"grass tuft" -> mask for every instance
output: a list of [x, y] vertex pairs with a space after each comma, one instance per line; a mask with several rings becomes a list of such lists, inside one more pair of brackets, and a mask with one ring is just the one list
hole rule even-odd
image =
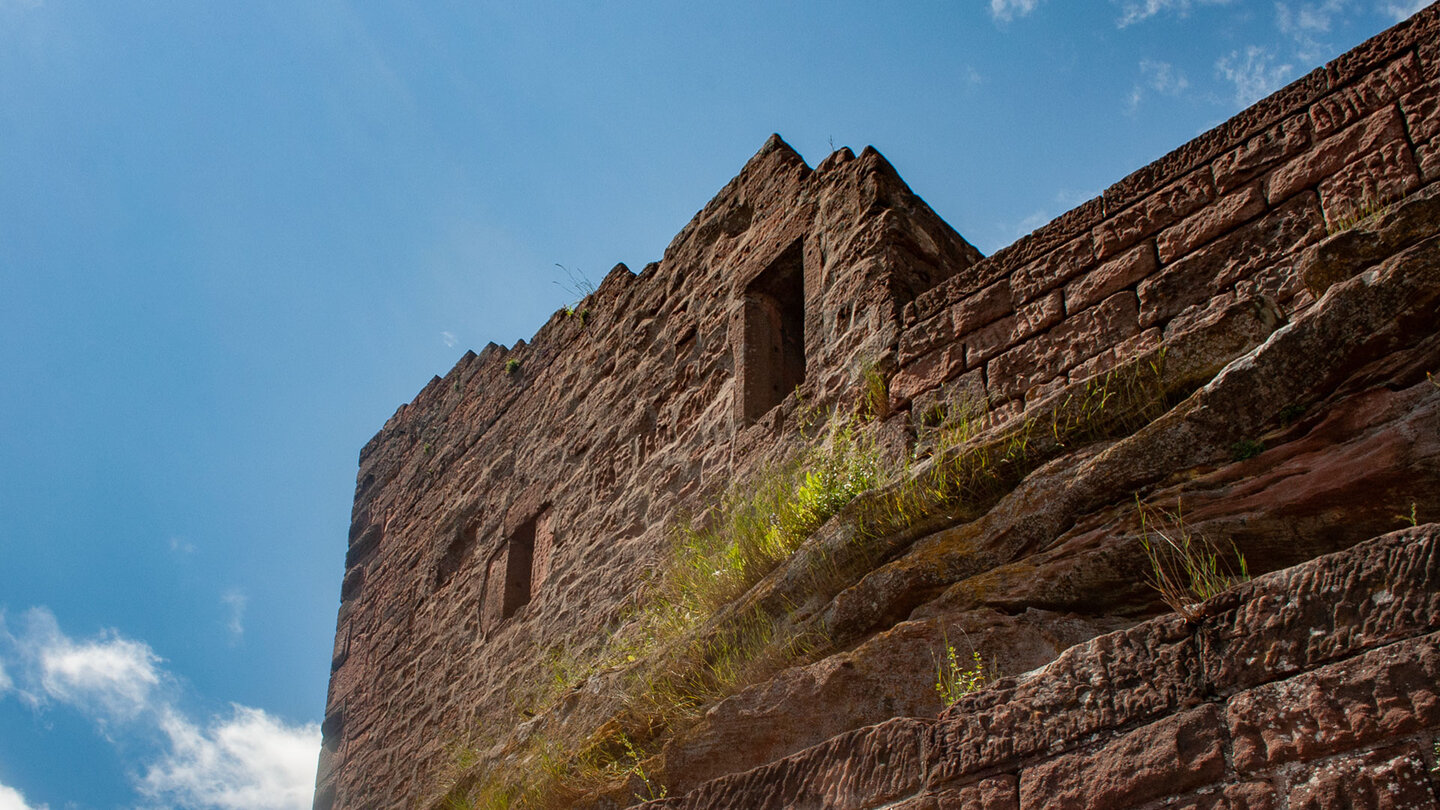
[[1196, 621], [1202, 617], [1196, 606], [1212, 597], [1250, 579], [1245, 559], [1232, 544], [1234, 564], [1223, 558], [1214, 544], [1193, 533], [1185, 526], [1180, 504], [1173, 513], [1141, 504], [1137, 498], [1137, 506], [1141, 520], [1141, 543], [1151, 567], [1148, 583], [1159, 592], [1165, 604], [1188, 621]]

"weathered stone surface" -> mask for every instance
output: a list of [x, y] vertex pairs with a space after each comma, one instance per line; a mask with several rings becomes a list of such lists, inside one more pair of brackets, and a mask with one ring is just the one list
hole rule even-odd
[[841, 810], [869, 810], [915, 793], [921, 785], [920, 741], [927, 723], [902, 719], [850, 732], [785, 759], [726, 779], [714, 780], [680, 798], [649, 803], [645, 807], [668, 810], [732, 807], [760, 810], [807, 807]]
[[972, 786], [939, 792], [934, 798], [936, 810], [1019, 810], [1018, 780], [1013, 776], [1007, 775], [985, 779]]
[[1263, 213], [1266, 209], [1265, 201], [1259, 184], [1255, 183], [1220, 198], [1183, 221], [1161, 232], [1157, 238], [1158, 259], [1167, 264], [1189, 253], [1206, 242], [1237, 227], [1241, 224]]
[[1296, 760], [1308, 761], [1334, 753], [1397, 738], [1440, 723], [1440, 636], [1432, 635], [1401, 641], [1355, 658], [1236, 694], [1228, 701], [1227, 712], [1235, 766], [1241, 773], [1251, 773]]
[[1134, 293], [1126, 291], [1112, 295], [1099, 304], [1069, 317], [1046, 333], [1014, 347], [989, 362], [987, 376], [991, 396], [1001, 400], [1022, 396], [1034, 386], [1048, 382], [1082, 361], [1103, 351], [1106, 347], [1139, 333], [1138, 309]]
[[[775, 137], [642, 274], [612, 270], [578, 318], [558, 314], [530, 341], [469, 354], [400, 411], [362, 452], [318, 781], [317, 808], [434, 805], [454, 747], [486, 728], [468, 785], [514, 757], [529, 734], [584, 736], [617, 713], [625, 669], [590, 674], [533, 719], [519, 722], [550, 655], [594, 656], [666, 549], [675, 514], [705, 512], [727, 486], [787, 455], [816, 413], [853, 413], [860, 367], [889, 373], [891, 414], [859, 426], [890, 457], [917, 459], [944, 440], [946, 408], [990, 410], [973, 428], [992, 438], [1027, 419], [1045, 455], [978, 505], [927, 515], [889, 537], [867, 537], [842, 513], [741, 600], [829, 637], [833, 646], [718, 701], [644, 766], [682, 793], [653, 807], [924, 808], [1093, 805], [1189, 808], [1427, 805], [1428, 746], [1437, 728], [1434, 526], [1425, 526], [1252, 583], [1201, 605], [1198, 620], [1140, 620], [1163, 607], [1147, 583], [1136, 503], [1181, 504], [1195, 533], [1242, 549], [1257, 571], [1303, 562], [1440, 510], [1440, 390], [1425, 375], [1440, 369], [1440, 243], [1407, 205], [1305, 255], [1323, 296], [1302, 291], [1297, 257], [1355, 202], [1416, 188], [1434, 176], [1440, 10], [1433, 7], [1171, 153], [986, 261], [925, 207], [877, 152], [838, 150], [813, 170]], [[1091, 432], [1061, 441], [1048, 422], [1057, 403], [1136, 356], [1158, 371], [1165, 398], [1144, 426], [1119, 429], [1101, 403]], [[934, 713], [934, 654], [948, 634], [1011, 674], [928, 722], [890, 718]], [[761, 304], [804, 357], [804, 370], [754, 412], [734, 405], [748, 395]], [[635, 778], [573, 805], [614, 808], [635, 794]], [[816, 561], [836, 564], [834, 588], [814, 592]], [[1257, 457], [1235, 461], [1238, 440], [1264, 444]]]
[[1200, 701], [1202, 686], [1196, 648], [1183, 620], [1170, 619], [1151, 622], [1133, 630], [1106, 635], [1068, 651], [1026, 680], [1005, 679], [988, 689], [966, 697], [947, 710], [927, 733], [925, 748], [928, 783], [933, 789], [972, 773], [1003, 766], [1043, 752], [1053, 754], [1073, 748], [1089, 735], [1166, 714]]
[[1353, 161], [1355, 156], [1369, 154], [1388, 144], [1405, 143], [1404, 123], [1397, 106], [1388, 106], [1378, 112], [1318, 142], [1311, 148], [1274, 171], [1266, 180], [1265, 189], [1267, 199], [1272, 206], [1338, 172]]
[[1369, 218], [1306, 249], [1298, 259], [1299, 274], [1309, 289], [1318, 296], [1332, 285], [1422, 239], [1440, 232], [1440, 193], [1426, 197], [1403, 201]]
[[1017, 302], [1025, 302], [1053, 289], [1093, 266], [1096, 261], [1093, 235], [1086, 233], [1036, 260], [1017, 269], [1011, 277], [1011, 285]]
[[1429, 810], [1438, 806], [1428, 775], [1424, 755], [1418, 747], [1411, 745], [1398, 748], [1385, 749], [1358, 756], [1344, 757], [1324, 763], [1295, 778], [1290, 793], [1288, 806], [1294, 810], [1330, 810], [1334, 808], [1353, 808], [1357, 810]]
[[1104, 259], [1192, 213], [1213, 200], [1216, 193], [1208, 166], [1186, 176], [1126, 209], [1110, 216], [1094, 229], [1097, 258]]
[[1321, 183], [1318, 190], [1327, 221], [1332, 229], [1345, 226], [1357, 217], [1367, 214], [1368, 210], [1397, 199], [1418, 187], [1421, 182], [1419, 172], [1408, 144], [1401, 142], [1390, 142], [1365, 155]]
[[1284, 120], [1245, 141], [1242, 145], [1217, 157], [1212, 165], [1217, 188], [1222, 193], [1228, 193], [1273, 165], [1307, 147], [1312, 139], [1311, 121], [1308, 114], [1298, 114]]
[[1096, 749], [1067, 754], [1023, 771], [1020, 780], [1020, 805], [1023, 810], [1039, 810], [1056, 807], [1133, 807], [1153, 799], [1181, 793], [1217, 781], [1225, 771], [1224, 736], [1220, 712], [1214, 705], [1206, 705], [1137, 729]]
[[1127, 252], [1104, 263], [1088, 273], [1073, 280], [1064, 289], [1065, 309], [1070, 313], [1079, 312], [1132, 285], [1154, 272], [1158, 265], [1156, 260], [1155, 245], [1146, 241]]
[[[1225, 695], [1345, 658], [1372, 648], [1440, 629], [1440, 527], [1432, 526], [1399, 531], [1356, 552], [1323, 557], [1300, 569], [1289, 569], [1238, 588], [1214, 604], [1215, 615], [1199, 632], [1206, 673], [1213, 690]], [[1398, 596], [1389, 590], [1389, 583], [1397, 579], [1421, 586]]]
[[1421, 68], [1414, 53], [1408, 53], [1382, 69], [1365, 74], [1358, 82], [1319, 100], [1312, 105], [1310, 112], [1317, 137], [1323, 138], [1406, 94], [1422, 82]]
[[966, 368], [965, 345], [951, 343], [936, 349], [904, 366], [895, 374], [890, 383], [890, 393], [901, 402], [908, 401], [918, 393], [933, 389], [945, 381], [951, 379]]
[[1137, 289], [1140, 302], [1140, 322], [1146, 326], [1162, 323], [1193, 305], [1200, 304], [1278, 261], [1277, 257], [1285, 255], [1322, 237], [1324, 233], [1323, 217], [1314, 194], [1308, 192], [1294, 198], [1263, 217], [1231, 232], [1140, 283]]

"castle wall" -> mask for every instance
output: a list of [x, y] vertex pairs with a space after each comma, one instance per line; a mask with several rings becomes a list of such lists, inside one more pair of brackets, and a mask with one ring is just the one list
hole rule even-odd
[[[1326, 285], [1307, 286], [1300, 255], [1369, 206], [1432, 193], [1440, 171], [1440, 7], [1432, 7], [1296, 82], [1004, 250], [984, 259], [908, 190], [879, 153], [839, 151], [812, 169], [775, 137], [640, 275], [618, 266], [572, 314], [558, 313], [527, 343], [469, 354], [398, 411], [361, 453], [317, 785], [317, 808], [395, 807], [433, 800], [460, 743], [512, 728], [552, 650], [597, 651], [648, 574], [662, 563], [678, 516], [703, 511], [731, 483], [799, 446], [801, 421], [828, 406], [850, 407], [862, 369], [873, 364], [888, 372], [891, 413], [878, 430], [902, 442], [950, 401], [984, 402], [1002, 421], [1058, 390], [1237, 311], [1249, 301], [1298, 323]], [[1396, 724], [1324, 734], [1318, 748], [1274, 754], [1264, 723], [1310, 728], [1269, 699], [1293, 696], [1320, 717], [1330, 682], [1381, 683], [1403, 658], [1429, 662], [1436, 628], [1432, 531], [1411, 544], [1425, 550], [1421, 578], [1389, 593], [1429, 611], [1403, 635], [1348, 636], [1315, 612], [1267, 624], [1258, 607], [1347, 580], [1336, 565], [1372, 566], [1373, 548], [1354, 559], [1254, 584], [1195, 628], [1165, 618], [1073, 650], [1035, 677], [1007, 682], [934, 721], [903, 719], [851, 732], [741, 776], [726, 776], [662, 806], [908, 806], [1137, 806], [1188, 795], [1180, 806], [1265, 807], [1264, 790], [1323, 797], [1324, 784], [1386, 779], [1409, 786], [1430, 762], [1422, 737], [1438, 724], [1426, 706], [1386, 707]], [[1336, 631], [1339, 646], [1321, 655], [1272, 661], [1234, 678], [1211, 652], [1246, 636], [1284, 650]], [[1382, 543], [1390, 561], [1410, 553]], [[1171, 756], [1149, 769], [1145, 756]], [[1024, 725], [1038, 712], [1044, 729]]]
[[399, 411], [362, 451], [318, 776], [317, 807], [391, 807], [416, 803], [436, 790], [459, 746], [510, 725], [544, 674], [544, 657], [560, 647], [594, 650], [645, 576], [662, 563], [678, 513], [699, 512], [733, 480], [797, 444], [796, 416], [833, 404], [852, 386], [861, 366], [895, 343], [903, 305], [980, 256], [910, 192], [879, 153], [838, 152], [813, 171], [777, 137], [673, 240], [663, 260], [636, 275], [620, 265], [573, 312], [554, 315], [530, 342], [468, 354]]
[[1352, 50], [1110, 187], [1103, 193], [923, 295], [906, 308], [892, 389], [898, 408], [912, 402], [916, 416], [946, 401], [981, 399], [1011, 414], [1067, 383], [1085, 378], [1153, 347], [1241, 298], [1267, 297], [1292, 317], [1315, 300], [1294, 270], [1296, 253], [1360, 214], [1440, 180], [1440, 28], [1433, 7]]

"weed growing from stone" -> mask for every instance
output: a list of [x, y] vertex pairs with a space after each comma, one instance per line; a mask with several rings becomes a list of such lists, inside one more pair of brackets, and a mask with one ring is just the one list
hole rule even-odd
[[1234, 462], [1241, 462], [1256, 457], [1265, 451], [1266, 447], [1262, 441], [1254, 439], [1242, 439], [1231, 446], [1231, 457]]
[[1148, 583], [1159, 592], [1165, 604], [1188, 621], [1196, 621], [1202, 617], [1196, 606], [1212, 597], [1250, 579], [1245, 558], [1231, 544], [1235, 560], [1233, 564], [1222, 557], [1216, 547], [1204, 538], [1193, 533], [1185, 526], [1180, 504], [1173, 513], [1144, 505], [1136, 498], [1141, 522], [1141, 543], [1151, 568]]
[[509, 358], [504, 365], [504, 372], [507, 376], [511, 376], [517, 373], [521, 366], [520, 360], [516, 358]]
[[[809, 595], [833, 594], [883, 554], [885, 541], [933, 518], [964, 519], [980, 515], [1033, 470], [1076, 444], [1128, 435], [1164, 412], [1173, 403], [1161, 381], [1162, 353], [1097, 377], [1011, 426], [996, 428], [985, 406], [973, 407], [942, 421], [931, 456], [906, 460], [897, 472], [888, 472], [873, 441], [854, 425], [830, 415], [830, 429], [806, 451], [728, 491], [713, 510], [677, 530], [670, 558], [638, 597], [625, 622], [600, 653], [580, 662], [564, 649], [548, 652], [547, 676], [534, 703], [537, 709], [552, 705], [578, 684], [605, 671], [619, 678], [618, 712], [598, 730], [544, 742], [538, 734], [486, 774], [485, 784], [457, 790], [477, 810], [503, 806], [533, 808], [563, 807], [638, 774], [633, 768], [655, 754], [674, 733], [699, 719], [708, 706], [801, 660], [813, 658], [830, 643], [823, 628], [803, 630], [789, 623], [785, 607], [733, 609], [733, 605], [836, 515], [854, 524], [853, 545], [834, 558], [828, 549], [806, 549]], [[943, 699], [988, 678], [979, 658], [967, 665], [948, 647], [937, 671], [937, 691]], [[660, 783], [647, 771], [642, 779], [649, 791]]]
[[1341, 214], [1330, 220], [1327, 226], [1327, 235], [1333, 235], [1350, 230], [1373, 218], [1379, 217], [1390, 211], [1394, 207], [1395, 202], [1383, 203], [1372, 197], [1368, 197], [1347, 208], [1345, 213]]
[[981, 689], [990, 679], [984, 663], [978, 650], [972, 650], [971, 660], [968, 666], [962, 665], [955, 648], [947, 639], [944, 643], [944, 654], [942, 659], [936, 662], [936, 677], [935, 688], [943, 706], [947, 708], [955, 704], [961, 697]]
[[1411, 527], [1418, 527], [1417, 503], [1412, 501], [1408, 515], [1403, 513], [1393, 516]]
[[890, 412], [888, 381], [874, 362], [866, 362], [861, 369], [860, 390], [858, 409], [861, 418], [867, 420], [880, 420], [889, 416]]

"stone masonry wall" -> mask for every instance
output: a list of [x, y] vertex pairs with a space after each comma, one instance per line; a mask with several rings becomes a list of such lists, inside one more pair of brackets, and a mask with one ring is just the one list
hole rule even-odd
[[[1008, 248], [984, 259], [910, 191], [878, 152], [840, 150], [812, 169], [774, 137], [640, 275], [618, 265], [572, 313], [559, 312], [528, 342], [470, 353], [398, 411], [361, 453], [317, 781], [316, 808], [386, 808], [430, 803], [453, 768], [454, 748], [481, 734], [524, 734], [516, 722], [551, 650], [598, 651], [646, 576], [662, 563], [678, 516], [702, 512], [728, 485], [801, 446], [800, 422], [829, 407], [852, 408], [865, 368], [889, 375], [890, 410], [877, 432], [899, 450], [948, 402], [984, 403], [1001, 423], [1052, 393], [1178, 337], [1222, 329], [1230, 314], [1257, 308], [1296, 322], [1318, 309], [1299, 260], [1311, 247], [1370, 207], [1440, 190], [1440, 12], [1433, 5], [1152, 164]], [[899, 719], [842, 734], [764, 766], [708, 782], [660, 807], [969, 807], [1114, 806], [1239, 807], [1336, 806], [1328, 791], [1375, 785], [1373, 806], [1428, 807], [1436, 710], [1436, 530], [1432, 525], [1259, 581], [1213, 603], [1200, 625], [1161, 618], [1071, 649], [1043, 671], [989, 688], [933, 720]], [[879, 602], [858, 586], [845, 603], [858, 610]], [[1387, 256], [1434, 231], [1389, 245]]]
[[1440, 12], [1433, 6], [1329, 63], [1107, 189], [1104, 193], [926, 293], [906, 308], [892, 391], [897, 409], [909, 404], [917, 417], [943, 401], [987, 401], [1003, 413], [1015, 412], [1068, 382], [1082, 379], [1151, 348], [1239, 298], [1265, 296], [1292, 317], [1314, 301], [1293, 268], [1296, 253], [1363, 212], [1440, 180]]
[[677, 514], [701, 511], [728, 483], [799, 443], [796, 416], [848, 396], [862, 365], [895, 343], [903, 304], [978, 259], [980, 255], [913, 195], [879, 153], [839, 151], [813, 170], [775, 136], [672, 242], [662, 260], [636, 275], [620, 265], [571, 313], [559, 312], [529, 341], [467, 354], [444, 379], [437, 377], [362, 450], [318, 775], [316, 807], [392, 807], [415, 804], [436, 791], [457, 746], [494, 729], [510, 729], [554, 648], [595, 649], [648, 571], [661, 564]]
[[1432, 524], [1390, 534], [1339, 553], [1257, 579], [1205, 603], [1195, 624], [1171, 614], [1070, 648], [1042, 670], [1004, 680], [960, 700], [934, 720], [903, 718], [857, 730], [769, 765], [708, 783], [685, 796], [644, 804], [651, 810], [696, 810], [721, 807], [927, 810], [1079, 808], [1172, 808], [1190, 810], [1239, 810], [1361, 808], [1423, 810], [1437, 805], [1435, 748], [1440, 722], [1440, 525]]

